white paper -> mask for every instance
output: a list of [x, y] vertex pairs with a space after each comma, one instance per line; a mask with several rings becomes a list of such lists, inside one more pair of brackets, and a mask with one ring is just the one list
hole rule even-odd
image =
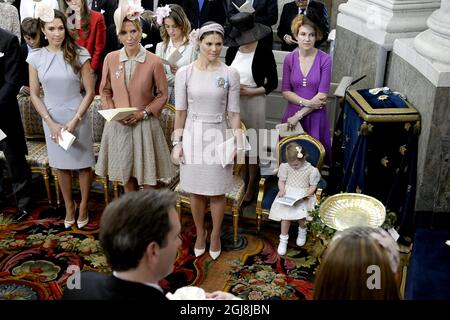
[[98, 110], [99, 113], [108, 121], [117, 120], [121, 120], [127, 117], [136, 111], [138, 111], [138, 108], [134, 107], [130, 107], [128, 108], [116, 108], [112, 109]]
[[239, 7], [233, 2], [232, 2], [235, 8], [240, 12], [254, 13], [255, 11], [255, 10], [252, 5], [250, 1], [247, 0], [243, 5]]
[[450, 240], [448, 240], [444, 243], [449, 246], [450, 246]]
[[388, 232], [392, 237], [396, 242], [400, 236], [397, 231], [393, 228], [390, 229], [386, 231], [388, 231]]
[[62, 129], [61, 132], [61, 137], [58, 141], [58, 143], [63, 149], [67, 151], [71, 146], [75, 140], [76, 138], [73, 134], [66, 130]]
[[347, 88], [353, 80], [353, 77], [348, 76], [344, 76], [341, 80], [339, 84], [334, 93], [335, 96], [339, 97], [343, 97], [345, 96], [345, 92]]
[[0, 129], [0, 141], [7, 137], [5, 133]]
[[177, 50], [174, 50], [168, 58], [166, 59], [161, 58], [161, 59], [164, 64], [173, 65], [182, 58], [182, 54]]

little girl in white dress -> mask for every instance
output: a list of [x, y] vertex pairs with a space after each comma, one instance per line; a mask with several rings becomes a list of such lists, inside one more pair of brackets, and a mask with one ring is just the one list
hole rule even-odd
[[[316, 203], [316, 199], [314, 194], [320, 179], [320, 172], [306, 160], [307, 156], [306, 152], [301, 146], [294, 142], [287, 144], [285, 152], [287, 163], [282, 163], [279, 168], [278, 175], [279, 179], [278, 184], [279, 192], [270, 210], [269, 218], [276, 221], [281, 221], [281, 227], [280, 242], [277, 250], [279, 255], [286, 255], [290, 225], [293, 220], [299, 222], [298, 235], [296, 242], [297, 246], [303, 246], [306, 241], [306, 235], [305, 220], [308, 216], [308, 211], [313, 209]], [[277, 199], [286, 196], [294, 198], [301, 198], [291, 206], [278, 202]]]

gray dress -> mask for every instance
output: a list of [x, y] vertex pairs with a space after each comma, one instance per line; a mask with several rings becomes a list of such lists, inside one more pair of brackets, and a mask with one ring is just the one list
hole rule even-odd
[[[61, 51], [55, 53], [50, 51], [45, 47], [33, 51], [28, 55], [27, 62], [37, 70], [39, 80], [42, 85], [44, 95], [43, 102], [53, 120], [58, 123], [64, 125], [72, 119], [78, 110], [83, 97], [80, 92], [80, 74], [75, 74], [71, 66], [64, 61], [63, 52]], [[92, 128], [88, 117], [84, 117], [82, 121], [78, 123], [73, 133], [77, 139], [67, 151], [57, 144], [53, 142], [50, 137], [51, 133], [49, 128], [44, 120], [43, 124], [50, 166], [54, 168], [74, 170], [92, 167], [95, 163], [93, 151]], [[91, 57], [85, 48], [80, 48], [79, 53], [79, 59], [81, 66]]]
[[177, 110], [187, 110], [187, 116], [183, 134], [183, 150], [185, 158], [185, 163], [180, 165], [180, 183], [183, 190], [190, 193], [210, 196], [227, 194], [232, 186], [232, 165], [222, 166], [216, 159], [215, 147], [232, 133], [226, 130], [229, 126], [226, 117], [227, 112], [239, 113], [239, 94], [240, 90], [239, 75], [235, 69], [222, 64], [218, 70], [212, 71], [201, 71], [192, 63], [179, 69], [176, 74], [175, 85], [175, 104]]

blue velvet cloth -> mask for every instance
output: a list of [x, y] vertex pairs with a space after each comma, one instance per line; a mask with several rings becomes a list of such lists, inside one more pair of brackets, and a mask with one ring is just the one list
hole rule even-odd
[[[370, 94], [368, 88], [357, 91], [369, 104], [372, 109], [387, 109], [384, 115], [387, 121], [365, 122], [356, 109], [367, 114], [371, 109], [366, 109], [347, 93], [347, 97], [337, 124], [333, 142], [333, 153], [336, 161], [333, 165], [331, 176], [332, 192], [358, 192], [373, 196], [382, 202], [386, 207], [387, 211], [394, 211], [397, 215], [397, 226], [402, 236], [412, 236], [412, 222], [415, 198], [417, 157], [418, 131], [414, 129], [417, 121], [391, 121], [389, 114], [394, 114], [392, 109], [402, 109], [400, 114], [413, 114], [418, 115], [417, 111], [409, 107], [401, 97], [389, 93], [384, 101], [377, 98], [386, 93], [381, 92], [376, 95]], [[349, 100], [354, 102], [358, 105], [353, 107]], [[394, 115], [399, 116], [397, 110]]]

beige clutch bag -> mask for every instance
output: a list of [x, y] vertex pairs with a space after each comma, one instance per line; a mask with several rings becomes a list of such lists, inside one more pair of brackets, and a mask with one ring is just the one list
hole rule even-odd
[[295, 127], [296, 128], [288, 130], [288, 123], [284, 123], [276, 125], [276, 129], [278, 130], [279, 134], [280, 137], [284, 137], [296, 135], [304, 133], [304, 131], [300, 123], [301, 122], [298, 122]]

